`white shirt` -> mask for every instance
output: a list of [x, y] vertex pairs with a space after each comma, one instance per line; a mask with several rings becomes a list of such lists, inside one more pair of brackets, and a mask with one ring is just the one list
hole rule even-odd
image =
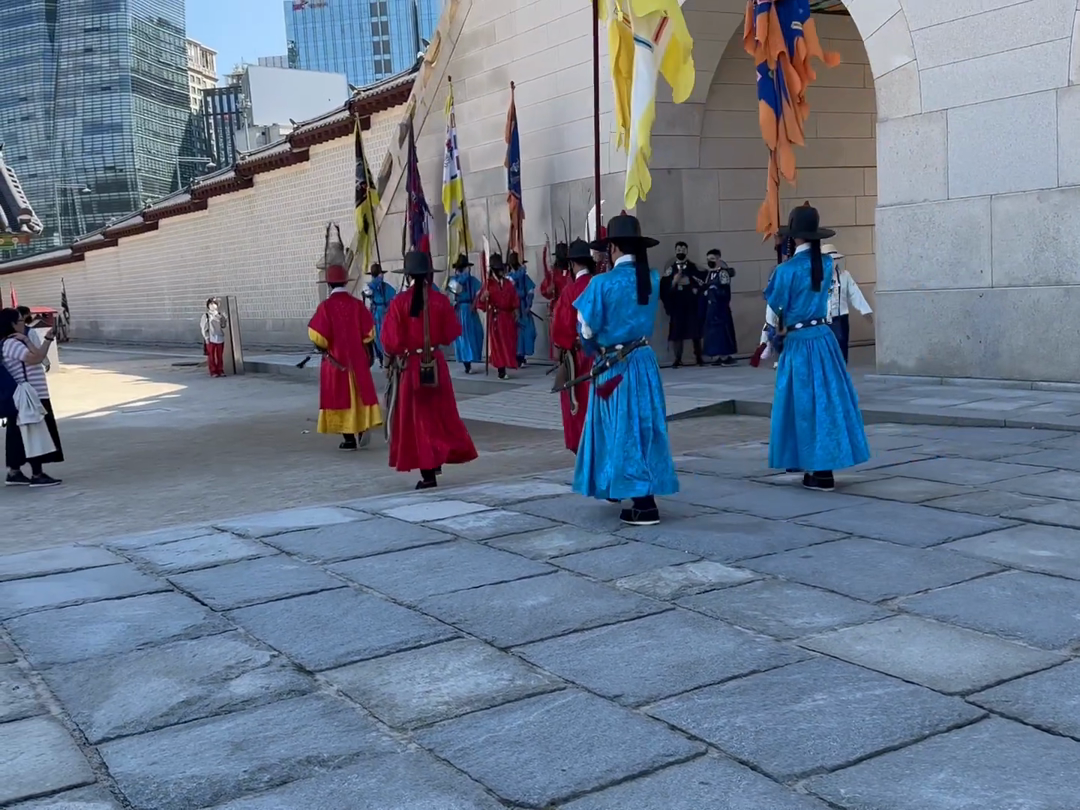
[[862, 293], [858, 285], [849, 272], [841, 268], [840, 264], [834, 260], [834, 270], [832, 287], [830, 297], [830, 305], [829, 314], [831, 318], [849, 315], [849, 310], [852, 306], [864, 316], [872, 314], [872, 310]]

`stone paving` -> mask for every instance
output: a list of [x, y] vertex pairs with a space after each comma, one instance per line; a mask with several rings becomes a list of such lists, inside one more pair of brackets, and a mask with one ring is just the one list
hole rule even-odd
[[1057, 463], [1077, 446], [1075, 434], [1040, 430], [878, 425], [869, 427], [875, 458], [839, 477], [840, 493], [809, 493], [765, 468], [765, 445], [752, 442], [678, 457], [683, 491], [662, 503], [665, 519], [659, 527], [622, 528], [615, 507], [571, 495], [566, 472], [447, 490], [384, 496], [0, 557], [0, 807], [26, 810], [491, 810], [514, 808], [577, 810], [1074, 810], [1080, 750], [1080, 487]]

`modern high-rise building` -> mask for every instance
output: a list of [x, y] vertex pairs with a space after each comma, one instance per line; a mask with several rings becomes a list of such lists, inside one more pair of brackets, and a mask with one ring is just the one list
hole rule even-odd
[[217, 52], [194, 40], [188, 39], [186, 43], [188, 80], [191, 108], [193, 112], [197, 113], [201, 112], [203, 92], [209, 88], [216, 87], [219, 79], [216, 68], [216, 60]]
[[284, 0], [289, 59], [289, 67], [345, 74], [351, 85], [362, 87], [412, 67], [421, 48], [421, 40], [430, 40], [442, 9], [442, 0]]
[[0, 71], [0, 139], [5, 145], [5, 158], [20, 178], [24, 191], [46, 228], [29, 248], [33, 250], [63, 244], [141, 206], [145, 200], [164, 195], [175, 187], [184, 136], [191, 117], [187, 64], [184, 0], [0, 0], [0, 54], [8, 69]]
[[282, 55], [266, 56], [257, 58], [257, 65], [266, 67], [287, 68], [290, 67], [288, 54]]

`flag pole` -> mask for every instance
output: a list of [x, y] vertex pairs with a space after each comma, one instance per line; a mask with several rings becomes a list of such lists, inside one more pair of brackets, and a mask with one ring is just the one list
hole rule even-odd
[[601, 180], [600, 121], [600, 67], [599, 44], [599, 0], [592, 0], [593, 12], [592, 26], [593, 46], [593, 121], [594, 153], [594, 191], [596, 202], [594, 231], [596, 238], [600, 239], [601, 227]]

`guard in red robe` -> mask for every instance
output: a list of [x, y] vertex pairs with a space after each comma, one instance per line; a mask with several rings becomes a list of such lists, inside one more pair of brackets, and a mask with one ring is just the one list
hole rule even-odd
[[462, 464], [477, 458], [477, 452], [466, 428], [458, 413], [448, 365], [439, 347], [450, 344], [461, 335], [461, 326], [453, 305], [447, 297], [432, 290], [432, 270], [428, 253], [410, 252], [405, 255], [404, 273], [413, 279], [412, 285], [391, 301], [380, 335], [388, 359], [387, 428], [390, 466], [404, 472], [419, 469], [422, 476], [415, 489], [435, 488], [443, 464]]
[[317, 429], [319, 433], [339, 433], [345, 440], [338, 446], [343, 450], [355, 450], [368, 442], [370, 429], [383, 424], [376, 388], [371, 371], [374, 355], [375, 325], [374, 317], [361, 300], [351, 295], [346, 288], [348, 274], [342, 261], [327, 264], [326, 279], [330, 292], [326, 300], [321, 303], [309, 323], [308, 337], [323, 354], [320, 372], [320, 409]]
[[507, 277], [507, 268], [500, 254], [494, 252], [489, 258], [489, 276], [477, 303], [478, 308], [488, 313], [489, 319], [488, 331], [490, 363], [496, 367], [500, 379], [506, 379], [508, 369], [518, 369], [517, 354], [518, 332], [518, 312], [520, 301], [513, 282]]
[[574, 279], [567, 256], [568, 248], [566, 243], [560, 242], [555, 245], [554, 268], [548, 268], [546, 261], [546, 248], [544, 253], [545, 262], [543, 279], [540, 286], [540, 294], [549, 302], [548, 314], [549, 338], [551, 342], [552, 350], [551, 355], [552, 359], [558, 358], [554, 343], [553, 326], [554, 313], [560, 295], [565, 287]]
[[[553, 341], [559, 352], [559, 360], [562, 371], [559, 376], [569, 381], [588, 373], [593, 363], [585, 351], [578, 330], [578, 318], [573, 303], [583, 293], [596, 269], [596, 264], [587, 243], [577, 238], [569, 247], [567, 257], [572, 266], [573, 278], [556, 299], [552, 331]], [[588, 380], [560, 393], [565, 442], [567, 448], [576, 454], [584, 426], [590, 388]]]

